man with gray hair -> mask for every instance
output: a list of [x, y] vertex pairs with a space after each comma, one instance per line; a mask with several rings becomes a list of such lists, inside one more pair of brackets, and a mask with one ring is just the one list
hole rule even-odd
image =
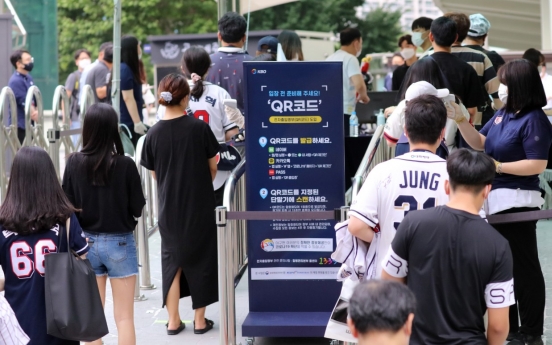
[[349, 302], [349, 316], [347, 321], [352, 334], [358, 341], [358, 345], [408, 345], [411, 333], [416, 305], [416, 300], [413, 293], [404, 285], [396, 282], [379, 280], [370, 280], [357, 285]]

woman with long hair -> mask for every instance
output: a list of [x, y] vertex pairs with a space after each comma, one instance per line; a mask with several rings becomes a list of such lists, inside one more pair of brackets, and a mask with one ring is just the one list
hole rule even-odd
[[212, 183], [217, 173], [216, 156], [220, 149], [217, 139], [206, 122], [187, 115], [186, 111], [190, 96], [190, 90], [187, 79], [181, 74], [168, 74], [160, 83], [158, 89], [159, 103], [166, 107], [164, 116], [147, 134], [142, 153], [141, 164], [152, 172], [157, 181], [159, 204], [159, 229], [161, 238], [163, 306], [167, 306], [169, 317], [167, 325], [167, 334], [172, 335], [180, 333], [185, 327], [181, 320], [178, 308], [180, 298], [191, 296], [194, 312], [194, 334], [202, 334], [213, 328], [213, 322], [205, 318], [206, 307], [218, 300], [217, 251], [217, 241], [215, 219], [212, 214], [215, 207], [215, 197]]
[[[496, 161], [496, 175], [485, 206], [487, 214], [507, 214], [539, 210], [544, 202], [539, 185], [539, 174], [543, 172], [547, 165], [549, 149], [552, 142], [552, 127], [542, 108], [548, 103], [538, 70], [532, 62], [522, 59], [509, 61], [499, 69], [498, 76], [500, 83], [499, 96], [505, 104], [479, 132], [460, 116], [452, 116], [467, 143], [475, 150], [483, 150]], [[509, 321], [510, 329], [509, 344], [542, 344], [545, 301], [545, 282], [538, 255], [536, 230], [537, 220], [513, 223], [493, 224], [494, 228], [508, 240], [512, 253], [514, 265], [513, 269], [515, 304], [510, 306]]]
[[278, 41], [281, 45], [283, 52], [285, 56], [287, 61], [304, 61], [304, 58], [302, 48], [302, 43], [300, 37], [294, 31], [284, 30], [278, 35]]
[[120, 74], [121, 78], [120, 87], [121, 91], [120, 114], [120, 122], [128, 127], [131, 133], [131, 139], [135, 147], [140, 136], [144, 135], [147, 131], [147, 127], [144, 125], [142, 111], [143, 106], [142, 89], [142, 81], [140, 71], [140, 61], [142, 52], [139, 41], [133, 36], [124, 36], [121, 40], [121, 59]]
[[[395, 156], [401, 155], [410, 151], [408, 140], [404, 133], [404, 120], [406, 104], [406, 93], [412, 84], [422, 81], [429, 83], [436, 89], [446, 89], [447, 85], [443, 77], [438, 65], [431, 57], [419, 60], [410, 67], [400, 88], [399, 93], [399, 103], [387, 120], [384, 132], [384, 136], [389, 146], [396, 147]], [[437, 155], [445, 159], [450, 151], [457, 147], [457, 127], [454, 121], [449, 119], [446, 124], [444, 145], [441, 145], [437, 151]], [[469, 114], [464, 106], [459, 99], [455, 97], [455, 101], [459, 104], [464, 115], [469, 119]], [[428, 91], [422, 89], [417, 91], [420, 95]]]
[[[36, 147], [22, 147], [14, 158], [6, 197], [0, 208], [0, 263], [5, 276], [5, 297], [13, 309], [22, 328], [30, 339], [29, 345], [78, 345], [79, 341], [67, 341], [48, 335], [46, 330], [45, 285], [44, 279], [45, 269], [45, 257], [48, 253], [65, 252], [69, 247], [83, 257], [89, 250], [78, 220], [74, 213], [77, 211], [65, 195], [59, 183], [53, 163], [44, 149]], [[70, 218], [70, 233], [69, 243], [63, 239], [59, 242], [60, 228], [64, 228], [68, 218]], [[61, 249], [56, 246], [61, 243]]]
[[[109, 105], [99, 103], [89, 107], [84, 120], [82, 150], [69, 156], [63, 178], [63, 187], [68, 198], [81, 211], [77, 213], [77, 217], [89, 240], [90, 251], [88, 257], [95, 272], [102, 301], [105, 305], [107, 277], [110, 278], [113, 296], [115, 321], [117, 326], [119, 344], [135, 344], [134, 311], [134, 290], [138, 268], [136, 249], [133, 233], [137, 223], [135, 218], [140, 217], [145, 202], [140, 178], [134, 160], [125, 156], [118, 130], [118, 119], [115, 110]], [[101, 345], [101, 339], [91, 343]]]

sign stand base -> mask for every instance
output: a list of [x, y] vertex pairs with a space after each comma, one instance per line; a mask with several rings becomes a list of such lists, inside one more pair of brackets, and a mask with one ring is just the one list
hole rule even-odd
[[242, 326], [242, 336], [247, 337], [323, 337], [332, 311], [328, 312], [250, 312], [247, 316]]

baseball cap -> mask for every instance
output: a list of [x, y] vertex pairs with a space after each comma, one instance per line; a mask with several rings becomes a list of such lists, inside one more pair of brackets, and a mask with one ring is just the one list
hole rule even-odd
[[429, 83], [425, 81], [420, 81], [410, 85], [406, 91], [405, 96], [405, 100], [409, 101], [413, 99], [422, 95], [431, 95], [435, 96], [439, 98], [443, 98], [449, 95], [449, 89], [437, 89]]
[[481, 14], [477, 13], [478, 14], [473, 14], [469, 16], [470, 22], [470, 27], [468, 33], [468, 35], [474, 37], [478, 37], [483, 36], [487, 34], [491, 26], [490, 22]]
[[[269, 53], [276, 54], [277, 51], [278, 39], [272, 36], [266, 36], [260, 39], [257, 45], [257, 51], [260, 51]], [[268, 46], [267, 49], [263, 50], [262, 47], [264, 45]]]

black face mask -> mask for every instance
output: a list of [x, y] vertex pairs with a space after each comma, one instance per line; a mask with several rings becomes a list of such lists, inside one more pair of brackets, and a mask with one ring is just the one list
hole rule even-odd
[[24, 70], [25, 70], [29, 72], [31, 72], [33, 70], [34, 64], [35, 63], [31, 62], [28, 64], [24, 64], [24, 68], [23, 66]]

